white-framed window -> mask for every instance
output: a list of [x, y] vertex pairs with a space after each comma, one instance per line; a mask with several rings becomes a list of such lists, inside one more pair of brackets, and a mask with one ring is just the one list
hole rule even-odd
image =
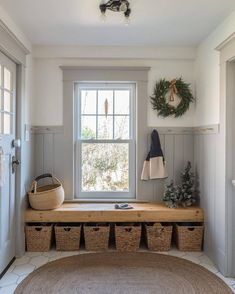
[[77, 198], [104, 199], [112, 199], [135, 198], [135, 180], [136, 176], [135, 165], [135, 113], [136, 85], [133, 83], [75, 83], [75, 139], [76, 153], [75, 160], [75, 193]]

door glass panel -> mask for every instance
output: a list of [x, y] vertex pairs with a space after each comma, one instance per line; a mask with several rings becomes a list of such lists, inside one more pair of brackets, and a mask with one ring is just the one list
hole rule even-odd
[[2, 133], [7, 134], [11, 134], [11, 115], [9, 114], [4, 114], [4, 132]]
[[4, 88], [8, 90], [11, 90], [11, 83], [12, 85], [11, 77], [11, 73], [8, 69], [4, 67]]
[[4, 91], [0, 90], [0, 110], [3, 110], [4, 105], [3, 107], [2, 93]]
[[0, 111], [0, 134], [2, 134], [2, 113]]
[[5, 91], [4, 92], [4, 111], [9, 112], [11, 112], [11, 94], [9, 92]]

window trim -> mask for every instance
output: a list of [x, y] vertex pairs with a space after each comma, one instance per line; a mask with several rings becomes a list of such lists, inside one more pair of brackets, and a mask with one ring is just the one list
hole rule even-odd
[[[75, 199], [94, 199], [98, 200], [103, 199], [113, 200], [124, 199], [136, 199], [136, 99], [137, 101], [136, 92], [136, 88], [137, 86], [135, 82], [94, 82], [74, 82], [74, 131], [75, 153], [75, 160], [74, 177], [75, 181], [74, 185], [75, 191]], [[79, 133], [81, 126], [81, 99], [79, 99], [81, 90], [86, 88], [93, 89], [105, 90], [110, 89], [121, 90], [126, 89], [130, 90], [131, 95], [130, 100], [130, 129], [129, 131], [130, 135], [130, 139], [119, 140], [117, 139], [107, 139], [109, 140], [95, 139], [88, 140], [86, 139], [82, 139]], [[81, 168], [75, 168], [81, 166], [81, 149], [82, 143], [129, 143], [129, 192], [123, 192], [119, 191], [115, 192], [106, 191], [94, 192], [86, 192], [82, 191], [81, 187], [82, 179], [82, 173]]]

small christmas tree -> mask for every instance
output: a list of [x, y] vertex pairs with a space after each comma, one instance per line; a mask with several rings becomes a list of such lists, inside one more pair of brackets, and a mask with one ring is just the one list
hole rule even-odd
[[191, 206], [192, 205], [196, 202], [194, 174], [191, 171], [191, 164], [189, 161], [184, 169], [181, 174], [181, 184], [177, 186], [173, 184], [173, 180], [168, 186], [167, 184], [164, 194], [163, 200], [166, 204], [167, 206], [171, 208], [175, 208], [181, 205], [185, 207]]
[[174, 186], [173, 180], [169, 185], [167, 185], [165, 190], [163, 200], [167, 206], [171, 208], [175, 208], [179, 206], [180, 202], [180, 200], [178, 188], [177, 186]]
[[184, 169], [181, 174], [181, 185], [178, 186], [178, 191], [180, 195], [181, 203], [184, 207], [187, 207], [192, 205], [196, 202], [195, 187], [194, 175], [191, 171], [191, 162], [188, 162], [186, 167]]

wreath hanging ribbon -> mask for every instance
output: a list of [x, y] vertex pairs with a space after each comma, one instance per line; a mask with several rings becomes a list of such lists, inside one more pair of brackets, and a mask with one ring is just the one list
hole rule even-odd
[[175, 79], [171, 81], [170, 84], [169, 89], [170, 87], [170, 99], [169, 99], [170, 101], [174, 101], [174, 95], [178, 93], [176, 86], [176, 79]]
[[[153, 110], [157, 110], [159, 116], [167, 117], [169, 116], [180, 117], [189, 109], [190, 103], [194, 101], [194, 98], [191, 92], [190, 84], [185, 83], [180, 77], [179, 79], [175, 79], [171, 81], [168, 81], [164, 79], [160, 79], [156, 84], [154, 90], [154, 94], [150, 97]], [[176, 94], [181, 100], [177, 107], [175, 107], [169, 103], [174, 101]], [[166, 95], [170, 90], [169, 102], [166, 101]]]

